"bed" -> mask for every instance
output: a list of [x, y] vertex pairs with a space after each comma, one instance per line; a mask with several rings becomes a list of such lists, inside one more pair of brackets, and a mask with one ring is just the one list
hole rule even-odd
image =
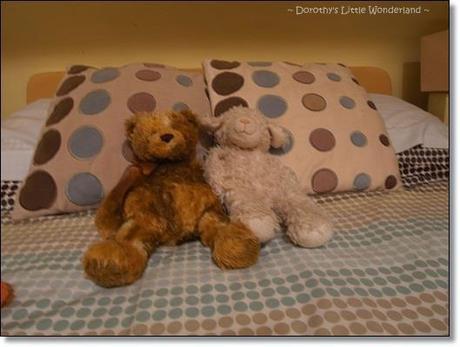
[[[281, 236], [264, 246], [258, 263], [252, 269], [221, 271], [212, 262], [209, 250], [196, 241], [175, 248], [163, 247], [152, 256], [142, 280], [128, 287], [105, 289], [97, 286], [84, 277], [80, 260], [87, 246], [99, 238], [93, 222], [94, 211], [36, 218], [12, 222], [9, 209], [2, 209], [1, 258], [2, 280], [13, 284], [17, 298], [7, 307], [2, 309], [1, 334], [6, 336], [35, 335], [264, 335], [344, 336], [349, 335], [426, 335], [449, 336], [449, 187], [445, 180], [401, 189], [394, 192], [344, 193], [318, 196], [314, 198], [334, 221], [336, 234], [331, 242], [321, 248], [308, 250], [295, 247]], [[369, 67], [351, 68], [369, 92], [391, 95], [391, 82], [385, 70]], [[55, 72], [32, 76], [26, 97], [29, 102], [52, 95], [63, 73]], [[14, 200], [19, 181], [2, 185], [2, 198]]]

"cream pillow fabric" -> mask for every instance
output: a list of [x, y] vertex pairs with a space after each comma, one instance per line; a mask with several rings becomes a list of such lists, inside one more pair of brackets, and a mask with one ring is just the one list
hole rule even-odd
[[186, 73], [171, 67], [155, 64], [144, 64], [132, 64], [117, 68], [111, 67], [97, 69], [79, 65], [70, 67], [59, 86], [54, 100], [49, 109], [47, 119], [36, 148], [29, 171], [21, 189], [12, 216], [16, 219], [34, 216], [83, 210], [97, 207], [100, 201], [118, 181], [126, 167], [135, 159], [125, 139], [124, 122], [133, 112], [175, 109], [177, 111], [188, 108], [198, 113], [209, 113], [209, 103], [206, 97], [202, 73]]
[[218, 116], [233, 106], [241, 105], [256, 108], [272, 121], [284, 127], [291, 141], [283, 148], [270, 150], [272, 154], [279, 155], [283, 162], [294, 170], [308, 193], [323, 193], [358, 190], [394, 189], [400, 186], [400, 176], [394, 150], [390, 142], [382, 119], [366, 91], [359, 83], [346, 66], [339, 64], [309, 64], [301, 65], [285, 62], [247, 62], [213, 60], [205, 60], [203, 64], [213, 115]]

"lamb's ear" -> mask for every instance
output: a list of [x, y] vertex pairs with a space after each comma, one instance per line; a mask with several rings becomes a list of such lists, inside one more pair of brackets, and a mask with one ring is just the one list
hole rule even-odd
[[286, 133], [282, 127], [275, 125], [270, 123], [269, 125], [268, 123], [268, 129], [271, 137], [271, 141], [270, 142], [271, 146], [275, 148], [279, 148], [286, 144], [288, 141], [288, 137]]
[[202, 128], [210, 132], [214, 132], [222, 126], [223, 122], [223, 118], [222, 116], [218, 117], [213, 117], [209, 115], [198, 115], [196, 119]]

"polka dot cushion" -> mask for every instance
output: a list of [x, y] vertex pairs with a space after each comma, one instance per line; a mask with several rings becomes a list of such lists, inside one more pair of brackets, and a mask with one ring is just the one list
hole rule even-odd
[[109, 67], [98, 69], [77, 65], [70, 67], [56, 91], [56, 97], [50, 108], [48, 117], [31, 164], [30, 172], [20, 190], [12, 217], [16, 219], [33, 216], [82, 210], [97, 207], [101, 200], [117, 182], [124, 170], [133, 160], [133, 156], [125, 141], [124, 122], [134, 112], [172, 109], [179, 111], [187, 107], [198, 113], [209, 113], [209, 103], [204, 92], [205, 88], [202, 74], [182, 72], [172, 67], [148, 63], [143, 64], [132, 64], [117, 68]]
[[287, 62], [244, 62], [215, 60], [205, 60], [203, 65], [213, 113], [217, 117], [232, 107], [241, 105], [256, 108], [270, 120], [284, 127], [290, 139], [282, 149], [272, 149], [271, 153], [280, 157], [283, 162], [295, 171], [309, 193], [323, 193], [358, 190], [395, 189], [401, 185], [397, 160], [385, 129], [384, 123], [373, 102], [369, 100], [367, 93], [344, 64], [312, 64], [300, 65]]

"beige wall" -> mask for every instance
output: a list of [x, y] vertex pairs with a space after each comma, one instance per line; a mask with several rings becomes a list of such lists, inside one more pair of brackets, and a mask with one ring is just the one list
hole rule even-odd
[[[306, 6], [341, 6], [352, 2], [240, 3], [165, 3], [27, 2], [2, 2], [2, 117], [25, 105], [26, 80], [34, 73], [62, 69], [74, 63], [98, 66], [123, 64], [136, 61], [147, 61], [165, 63], [183, 67], [197, 67], [205, 56], [233, 59], [268, 60], [277, 59], [301, 62], [310, 61], [338, 61], [350, 65], [371, 65], [383, 67], [391, 74], [394, 86], [394, 94], [416, 103], [422, 103], [423, 99], [419, 92], [418, 79], [419, 40], [422, 35], [447, 29], [448, 3], [423, 2], [423, 6], [430, 11], [419, 15], [347, 15], [308, 15], [296, 16], [286, 10], [299, 4]], [[416, 6], [413, 2], [394, 2], [394, 4]], [[385, 7], [393, 4], [385, 1]], [[360, 3], [366, 6], [370, 3]]]

